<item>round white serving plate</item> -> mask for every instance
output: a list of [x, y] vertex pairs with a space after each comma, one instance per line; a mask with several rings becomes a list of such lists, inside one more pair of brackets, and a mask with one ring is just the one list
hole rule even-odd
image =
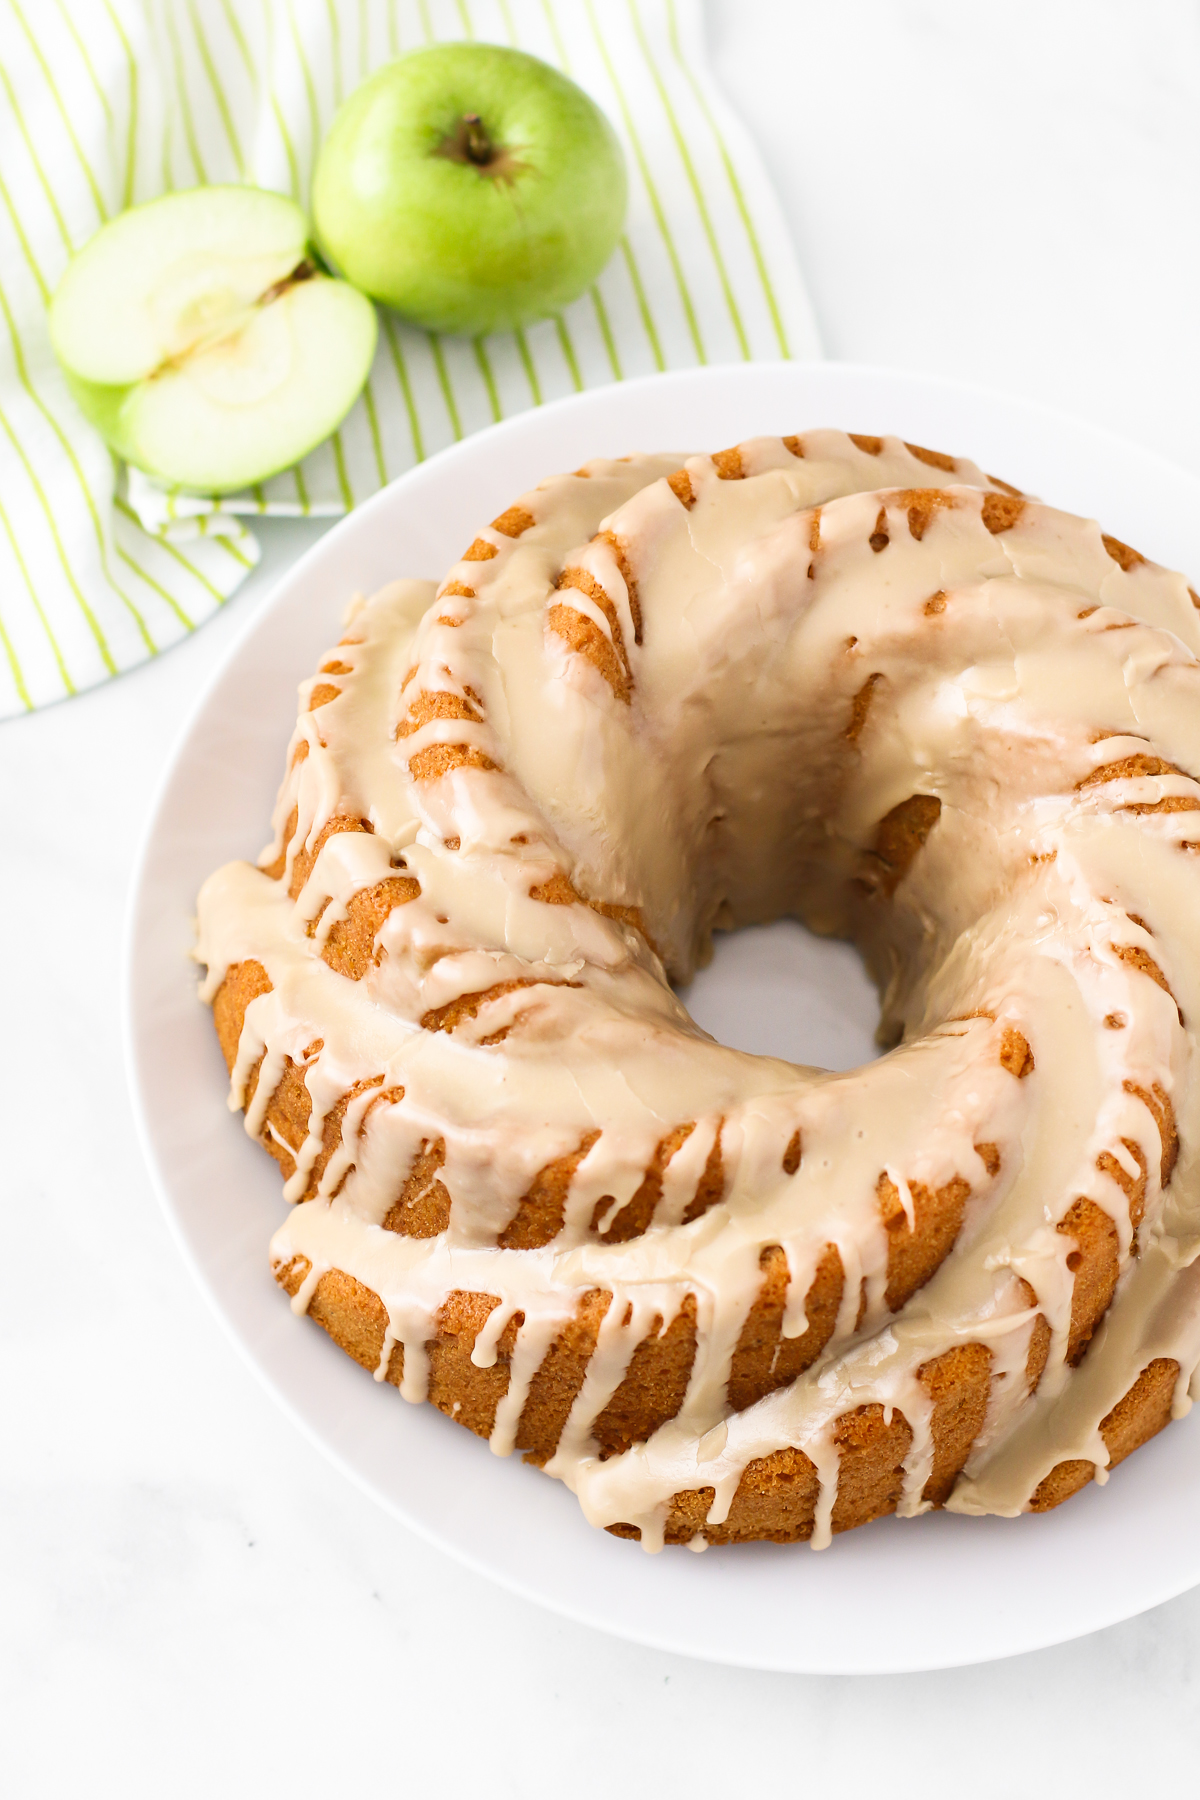
[[[1200, 576], [1200, 482], [1130, 444], [1025, 403], [925, 377], [844, 364], [737, 366], [667, 375], [581, 395], [494, 427], [424, 463], [339, 524], [296, 564], [234, 645], [187, 724], [149, 824], [129, 917], [126, 995], [128, 1056], [140, 1132], [162, 1203], [186, 1260], [233, 1339], [290, 1416], [335, 1463], [408, 1526], [479, 1571], [565, 1615], [651, 1646], [716, 1661], [781, 1671], [824, 1673], [911, 1671], [983, 1661], [1053, 1644], [1127, 1618], [1200, 1583], [1200, 1423], [1177, 1423], [1113, 1474], [1052, 1514], [1007, 1520], [932, 1514], [910, 1521], [886, 1520], [840, 1537], [826, 1553], [766, 1544], [653, 1557], [586, 1525], [569, 1491], [513, 1458], [502, 1460], [428, 1406], [411, 1406], [371, 1380], [312, 1326], [293, 1317], [268, 1273], [267, 1242], [284, 1213], [277, 1170], [226, 1111], [227, 1076], [189, 957], [195, 894], [213, 867], [260, 850], [296, 711], [296, 687], [336, 638], [345, 602], [398, 576], [439, 577], [483, 524], [541, 478], [599, 455], [668, 449], [716, 449], [753, 435], [829, 427], [884, 433], [974, 457], [985, 468], [1068, 509], [1099, 517], [1107, 530], [1162, 562]], [[729, 1042], [747, 1035], [746, 994], [767, 985], [781, 939], [769, 933], [705, 984], [703, 1022]], [[864, 1042], [861, 994], [836, 958], [815, 966], [814, 999], [835, 1017], [846, 992], [848, 1042]]]

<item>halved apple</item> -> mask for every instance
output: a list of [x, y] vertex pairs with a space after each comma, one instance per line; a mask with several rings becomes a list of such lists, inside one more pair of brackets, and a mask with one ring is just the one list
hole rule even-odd
[[258, 482], [297, 462], [335, 429], [363, 388], [374, 352], [377, 328], [373, 306], [358, 290], [321, 272], [309, 258], [307, 221], [301, 209], [282, 196], [250, 187], [218, 186], [181, 191], [130, 209], [102, 228], [72, 260], [50, 304], [50, 339], [80, 407], [121, 457], [167, 484], [218, 494]]

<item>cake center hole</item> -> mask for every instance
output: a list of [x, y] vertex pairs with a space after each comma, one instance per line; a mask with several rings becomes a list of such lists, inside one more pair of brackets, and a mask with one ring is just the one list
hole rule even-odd
[[720, 1043], [739, 1050], [833, 1070], [853, 1069], [881, 1054], [874, 1035], [880, 1018], [879, 997], [854, 946], [843, 941], [818, 937], [796, 921], [787, 919], [714, 936], [714, 960], [677, 993], [693, 1018]]

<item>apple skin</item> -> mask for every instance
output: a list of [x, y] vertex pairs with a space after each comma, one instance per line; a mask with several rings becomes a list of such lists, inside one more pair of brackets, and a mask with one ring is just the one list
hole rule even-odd
[[[313, 180], [312, 207], [318, 247], [353, 285], [430, 331], [479, 335], [516, 327], [559, 310], [586, 289], [607, 262], [621, 232], [628, 195], [624, 159], [616, 134], [602, 112], [578, 86], [535, 57], [494, 45], [457, 43], [418, 50], [388, 65], [359, 87], [340, 110], [321, 150]], [[467, 115], [476, 115], [500, 157], [488, 167], [446, 153]]]

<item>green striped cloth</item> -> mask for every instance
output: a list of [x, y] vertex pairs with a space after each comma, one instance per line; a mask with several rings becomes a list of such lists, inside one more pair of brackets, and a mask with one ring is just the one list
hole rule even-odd
[[[781, 215], [753, 148], [705, 74], [698, 0], [0, 0], [0, 716], [54, 701], [145, 661], [202, 622], [235, 590], [259, 556], [248, 516], [343, 513], [431, 453], [496, 420], [570, 392], [671, 367], [819, 354], [811, 311]], [[195, 183], [249, 181], [306, 200], [315, 151], [338, 106], [367, 72], [410, 48], [460, 37], [517, 45], [562, 68], [595, 95], [623, 138], [632, 182], [627, 234], [595, 287], [561, 315], [520, 332], [473, 340], [428, 336], [384, 313], [378, 353], [366, 390], [335, 436], [295, 468], [258, 489], [219, 502], [167, 492], [118, 465], [72, 404], [47, 343], [45, 307], [71, 252], [123, 207]]]

